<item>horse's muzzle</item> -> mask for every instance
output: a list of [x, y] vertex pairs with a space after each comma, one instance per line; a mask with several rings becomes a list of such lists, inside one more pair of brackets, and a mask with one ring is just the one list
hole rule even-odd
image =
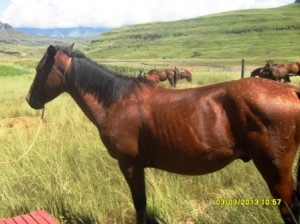
[[33, 99], [29, 93], [26, 98], [26, 100], [30, 106], [32, 108], [38, 110], [38, 109], [42, 109], [44, 108], [44, 104], [41, 102], [37, 100]]

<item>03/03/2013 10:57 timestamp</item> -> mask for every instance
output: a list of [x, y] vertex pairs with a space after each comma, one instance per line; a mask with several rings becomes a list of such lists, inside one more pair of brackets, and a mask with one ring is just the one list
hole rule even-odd
[[281, 204], [281, 199], [267, 199], [249, 198], [250, 199], [243, 198], [239, 198], [225, 199], [217, 198], [216, 200], [215, 198], [214, 204], [220, 206], [277, 206]]

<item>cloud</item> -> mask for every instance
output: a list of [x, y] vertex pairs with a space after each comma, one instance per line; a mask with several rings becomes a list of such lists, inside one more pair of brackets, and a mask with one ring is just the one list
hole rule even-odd
[[142, 0], [86, 0], [82, 1], [66, 0], [11, 0], [10, 5], [0, 15], [0, 21], [6, 22], [16, 27], [26, 27], [49, 28], [85, 26], [98, 27], [117, 27], [127, 25], [157, 21], [170, 21], [196, 17], [204, 15], [232, 10], [254, 8], [260, 8], [275, 7], [286, 4], [295, 2], [292, 0], [201, 0]]

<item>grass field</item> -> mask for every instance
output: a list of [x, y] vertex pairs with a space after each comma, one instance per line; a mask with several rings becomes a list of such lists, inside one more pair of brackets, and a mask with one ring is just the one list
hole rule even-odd
[[[1, 146], [0, 193], [0, 217], [7, 217], [39, 209], [44, 209], [48, 211], [62, 223], [120, 223], [125, 224], [134, 222], [134, 210], [128, 187], [118, 168], [117, 162], [110, 157], [100, 140], [96, 129], [66, 93], [47, 105], [45, 111], [45, 116], [41, 131], [33, 148], [23, 159], [16, 163], [11, 163], [19, 157], [31, 143], [38, 128], [41, 111], [36, 111], [30, 108], [25, 101], [26, 94], [33, 79], [34, 69], [29, 67], [32, 61], [13, 61], [7, 64], [0, 64], [0, 142]], [[255, 168], [252, 162], [235, 161], [223, 170], [215, 173], [203, 176], [183, 176], [152, 169], [146, 171], [148, 207], [152, 214], [165, 223], [191, 224], [200, 223], [282, 223], [277, 206], [262, 204], [272, 198], [263, 180]], [[181, 80], [178, 87], [183, 88], [195, 87], [221, 81], [239, 79], [241, 73], [237, 67], [227, 67], [223, 69], [214, 67], [193, 65], [193, 84]], [[261, 200], [260, 205], [236, 206], [224, 206], [218, 205], [220, 199], [240, 199]], [[299, 80], [294, 78], [292, 83], [298, 86]], [[130, 65], [114, 66], [115, 67], [130, 68]], [[130, 71], [138, 71], [138, 67], [133, 67]], [[2, 74], [3, 71], [11, 75]], [[167, 83], [163, 84], [168, 87]]]

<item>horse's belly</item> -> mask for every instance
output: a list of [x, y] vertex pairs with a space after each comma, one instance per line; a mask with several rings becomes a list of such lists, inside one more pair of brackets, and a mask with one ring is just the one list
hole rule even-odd
[[236, 143], [231, 133], [227, 130], [228, 123], [220, 119], [217, 122], [216, 120], [210, 125], [200, 125], [196, 126], [188, 125], [179, 125], [180, 129], [173, 128], [171, 132], [162, 133], [160, 138], [149, 138], [153, 140], [147, 142], [147, 155], [150, 166], [172, 172], [184, 174], [198, 175], [213, 172], [222, 168], [240, 156], [241, 150], [236, 149]]
[[236, 153], [231, 149], [223, 149], [204, 149], [194, 153], [186, 152], [186, 153], [182, 150], [175, 151], [169, 152], [162, 150], [149, 158], [149, 167], [161, 169], [167, 171], [181, 174], [194, 175], [199, 175], [214, 172], [221, 169], [239, 157], [238, 153]]

